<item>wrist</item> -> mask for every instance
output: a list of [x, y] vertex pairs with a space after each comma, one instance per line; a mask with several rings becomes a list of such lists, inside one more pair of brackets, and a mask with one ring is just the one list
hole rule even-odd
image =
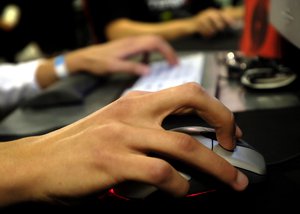
[[81, 71], [86, 69], [85, 60], [86, 62], [86, 56], [79, 53], [82, 53], [79, 51], [72, 51], [74, 52], [70, 52], [66, 54], [65, 55], [65, 63], [68, 69], [69, 75], [72, 75], [77, 73]]
[[63, 79], [69, 76], [70, 74], [69, 69], [68, 69], [65, 61], [65, 57], [64, 55], [60, 55], [54, 58], [54, 68], [55, 74], [58, 79]]
[[183, 21], [185, 21], [184, 27], [185, 25], [185, 32], [188, 34], [192, 34], [197, 32], [197, 22], [195, 18], [189, 18]]

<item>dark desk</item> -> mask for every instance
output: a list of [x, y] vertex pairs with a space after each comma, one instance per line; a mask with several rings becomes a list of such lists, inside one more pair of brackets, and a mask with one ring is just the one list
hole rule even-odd
[[[42, 212], [46, 210], [51, 212], [66, 211], [75, 211], [85, 213], [99, 213], [105, 211], [113, 212], [118, 211], [136, 213], [185, 210], [206, 213], [210, 213], [214, 211], [220, 211], [234, 213], [247, 213], [276, 212], [283, 211], [284, 213], [291, 212], [299, 209], [299, 200], [297, 196], [300, 190], [300, 134], [299, 130], [300, 124], [300, 105], [298, 105], [297, 90], [291, 91], [276, 91], [270, 92], [266, 99], [279, 95], [277, 94], [292, 96], [296, 103], [286, 104], [276, 106], [276, 102], [271, 106], [261, 104], [257, 109], [254, 104], [249, 108], [234, 112], [238, 124], [242, 129], [244, 134], [243, 138], [263, 154], [266, 160], [268, 176], [266, 181], [257, 185], [251, 185], [245, 192], [235, 192], [228, 189], [224, 190], [219, 190], [192, 198], [175, 199], [171, 198], [154, 198], [144, 201], [126, 201], [113, 197], [109, 194], [102, 197], [98, 195], [88, 197], [72, 203], [70, 206], [42, 204], [36, 203], [26, 203], [6, 208], [0, 213], [12, 213], [17, 211]], [[259, 92], [248, 91], [240, 86], [236, 81], [226, 78], [223, 75], [220, 79], [218, 96], [229, 105], [236, 102], [225, 98], [239, 94], [245, 94], [249, 93], [254, 99], [260, 96]], [[166, 129], [184, 125], [202, 125], [203, 121], [199, 118], [194, 116], [171, 116], [165, 120], [163, 125]], [[121, 82], [117, 78], [109, 84], [105, 84], [102, 89], [99, 88], [97, 93], [105, 94], [111, 90], [114, 95], [118, 94], [121, 90], [116, 90], [115, 86]], [[88, 113], [92, 110], [101, 107], [101, 103], [93, 104], [93, 108], [83, 111], [83, 115]], [[236, 96], [247, 103], [249, 96]], [[224, 71], [224, 67], [220, 65], [220, 72]], [[278, 105], [282, 100], [277, 100]], [[107, 103], [111, 100], [103, 100]], [[82, 111], [85, 108], [79, 107]]]
[[238, 50], [239, 48], [239, 42], [242, 32], [243, 31], [237, 30], [233, 30], [229, 29], [216, 35], [210, 38], [204, 38], [196, 35], [188, 37], [178, 39], [172, 42], [171, 43], [173, 47], [177, 50], [184, 51], [198, 50], [203, 51], [212, 51], [233, 50]]

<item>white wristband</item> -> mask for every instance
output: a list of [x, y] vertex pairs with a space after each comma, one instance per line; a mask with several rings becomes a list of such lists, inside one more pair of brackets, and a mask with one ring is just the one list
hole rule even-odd
[[54, 59], [54, 68], [56, 76], [60, 79], [62, 79], [68, 76], [69, 76], [69, 72], [65, 64], [64, 56], [62, 55], [58, 56]]

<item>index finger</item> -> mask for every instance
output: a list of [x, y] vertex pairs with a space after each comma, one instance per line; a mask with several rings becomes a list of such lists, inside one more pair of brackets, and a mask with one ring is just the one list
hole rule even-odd
[[199, 84], [195, 83], [187, 83], [182, 85], [163, 90], [156, 93], [151, 93], [144, 96], [153, 96], [153, 98], [149, 100], [148, 106], [158, 106], [155, 108], [154, 117], [158, 119], [157, 123], [161, 123], [164, 118], [170, 114], [177, 111], [179, 109], [187, 108], [191, 108], [195, 110], [199, 116], [203, 118], [210, 125], [215, 128], [217, 137], [220, 144], [225, 148], [230, 150], [235, 147], [235, 137], [241, 137], [242, 134], [239, 128], [236, 127], [234, 116], [232, 112], [216, 98], [209, 95]]
[[175, 51], [169, 43], [161, 37], [152, 35], [147, 35], [149, 36], [137, 36], [132, 38], [134, 39], [128, 50], [126, 51], [132, 54], [134, 54], [144, 52], [156, 51], [163, 55], [163, 57], [167, 60], [169, 64], [174, 65], [178, 63], [178, 59], [177, 55]]

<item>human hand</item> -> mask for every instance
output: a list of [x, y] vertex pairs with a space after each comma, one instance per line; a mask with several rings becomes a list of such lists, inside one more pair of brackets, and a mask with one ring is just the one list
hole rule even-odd
[[[144, 61], [139, 62], [130, 58], [142, 54], [146, 56], [153, 52], [158, 52], [172, 65], [178, 64], [178, 59], [176, 53], [167, 41], [158, 36], [152, 35], [143, 35], [141, 36], [134, 36], [116, 40], [102, 44], [94, 45], [69, 52], [65, 54], [65, 62], [67, 69], [70, 74], [75, 74], [79, 72], [86, 72], [97, 75], [104, 75], [110, 73], [130, 73], [140, 75], [147, 74], [149, 71], [149, 66]], [[40, 63], [36, 73], [36, 80], [41, 88], [47, 88], [58, 80], [54, 67], [54, 58], [50, 59], [45, 59]]]
[[149, 72], [149, 68], [147, 64], [141, 62], [137, 62], [129, 59], [131, 57], [139, 54], [143, 54], [151, 52], [159, 52], [169, 63], [173, 65], [177, 63], [177, 57], [175, 52], [171, 46], [164, 40], [157, 36], [147, 35], [145, 36], [134, 36], [121, 39], [113, 41], [103, 44], [96, 45], [81, 49], [77, 51], [70, 53], [66, 55], [66, 61], [68, 69], [72, 72], [80, 71], [84, 71], [96, 74], [103, 74], [117, 72], [123, 72], [132, 73], [140, 75], [145, 74]]
[[[176, 196], [182, 196], [187, 193], [189, 186], [188, 182], [167, 162], [161, 159], [147, 156], [150, 152], [155, 152], [176, 158], [186, 162], [216, 177], [236, 190], [240, 191], [247, 187], [248, 181], [245, 176], [225, 160], [204, 146], [200, 144], [192, 137], [186, 134], [163, 129], [161, 125], [165, 117], [171, 114], [181, 112], [187, 109], [192, 109], [215, 129], [219, 143], [226, 148], [230, 149], [234, 148], [234, 139], [241, 137], [242, 133], [235, 123], [233, 115], [226, 107], [215, 98], [208, 95], [200, 85], [193, 83], [189, 83], [157, 92], [130, 92], [109, 105], [74, 123], [61, 129], [45, 135], [21, 140], [11, 143], [0, 144], [0, 162], [3, 166], [0, 170], [0, 174], [5, 175], [10, 172], [15, 175], [13, 180], [1, 176], [0, 188], [8, 191], [0, 191], [0, 202], [12, 203], [12, 200], [16, 201], [31, 200], [54, 201], [68, 198], [84, 196], [93, 193], [104, 191], [121, 182], [131, 180], [149, 183]], [[6, 169], [6, 173], [1, 173], [1, 169]], [[7, 194], [12, 192], [16, 194]]]
[[200, 12], [191, 19], [190, 19], [194, 29], [194, 32], [201, 34], [201, 35], [206, 37], [210, 37], [222, 31], [227, 27], [231, 26], [235, 23], [235, 19], [234, 18], [231, 14], [229, 10], [223, 10], [212, 8], [210, 8]]
[[243, 20], [245, 11], [244, 5], [240, 5], [238, 6], [228, 6], [223, 8], [222, 11], [224, 13], [236, 20]]

